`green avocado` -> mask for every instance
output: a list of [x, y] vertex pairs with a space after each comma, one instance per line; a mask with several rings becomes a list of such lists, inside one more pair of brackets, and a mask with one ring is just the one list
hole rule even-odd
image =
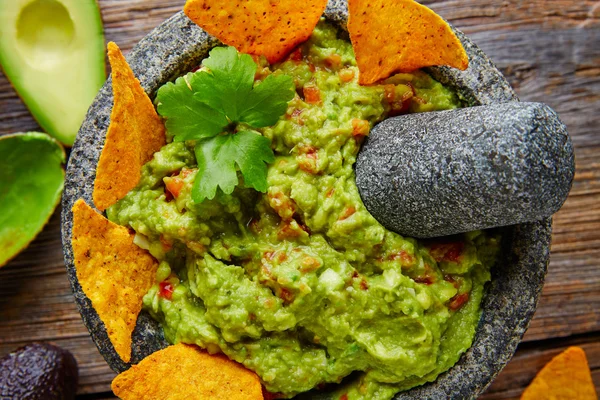
[[42, 128], [48, 133], [66, 145], [71, 146], [87, 111], [97, 92], [105, 80], [104, 43], [101, 16], [95, 0], [11, 0], [0, 2], [0, 64], [6, 75]]
[[59, 202], [63, 187], [64, 173], [62, 165], [65, 161], [65, 154], [61, 145], [56, 141], [47, 135], [42, 133], [31, 132], [26, 134], [17, 134], [0, 137], [0, 268], [30, 243], [41, 230], [48, 220]]

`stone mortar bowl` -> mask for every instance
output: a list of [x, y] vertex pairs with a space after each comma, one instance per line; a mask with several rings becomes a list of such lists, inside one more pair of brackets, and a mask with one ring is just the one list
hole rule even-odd
[[[551, 218], [540, 221], [504, 228], [502, 258], [492, 272], [492, 278], [482, 305], [483, 312], [472, 346], [449, 371], [440, 375], [436, 381], [398, 394], [395, 399], [471, 399], [483, 392], [511, 358], [535, 311], [546, 274], [551, 236]], [[71, 208], [77, 199], [82, 198], [91, 205], [96, 166], [104, 143], [113, 101], [111, 80], [109, 79], [95, 99], [80, 130], [70, 156], [62, 205], [62, 240], [68, 276], [83, 320], [99, 350], [114, 371], [122, 372], [131, 366], [122, 361], [112, 347], [103, 324], [82, 290], [76, 276], [71, 243], [72, 221]], [[159, 87], [194, 68], [219, 41], [204, 32], [180, 12], [164, 22], [136, 45], [127, 58], [130, 65], [146, 91], [153, 99]], [[518, 100], [508, 82], [480, 49], [461, 32], [456, 31], [470, 58], [470, 68], [464, 72], [447, 68], [432, 68], [427, 71], [436, 79], [455, 90], [467, 105], [471, 106]], [[162, 328], [143, 311], [133, 334], [132, 360], [134, 364], [150, 354], [168, 345], [163, 336]], [[347, 9], [345, 0], [330, 0], [324, 15], [333, 24], [346, 31]], [[308, 393], [304, 398], [327, 398], [326, 394]]]

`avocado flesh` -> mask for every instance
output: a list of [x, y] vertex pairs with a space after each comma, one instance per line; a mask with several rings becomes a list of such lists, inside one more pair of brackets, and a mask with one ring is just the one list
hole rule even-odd
[[62, 166], [65, 161], [65, 153], [61, 145], [54, 139], [44, 133], [31, 132], [23, 134], [3, 135], [0, 139], [0, 211], [0, 267], [6, 264], [31, 242], [44, 227], [53, 213], [60, 200], [63, 188], [64, 174]]
[[42, 128], [67, 146], [71, 146], [88, 109], [99, 89], [105, 81], [104, 42], [101, 17], [95, 0], [12, 0], [0, 2], [0, 65], [18, 93]]

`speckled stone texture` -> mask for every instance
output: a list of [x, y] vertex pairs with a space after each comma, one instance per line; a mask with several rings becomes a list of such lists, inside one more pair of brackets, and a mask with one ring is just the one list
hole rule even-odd
[[[452, 369], [442, 375], [433, 383], [399, 394], [395, 399], [473, 399], [486, 388], [512, 356], [534, 313], [543, 283], [548, 260], [551, 231], [551, 219], [505, 228], [503, 258], [492, 272], [493, 278], [482, 305], [483, 314], [472, 346]], [[77, 137], [68, 165], [63, 200], [62, 233], [66, 267], [77, 305], [94, 341], [109, 364], [115, 371], [120, 372], [130, 367], [120, 360], [109, 341], [103, 324], [82, 291], [76, 277], [71, 242], [72, 220], [71, 207], [78, 198], [84, 198], [90, 205], [96, 164], [105, 139], [112, 103], [111, 84], [110, 79], [101, 90], [90, 109]], [[191, 69], [205, 57], [209, 49], [218, 43], [187, 19], [182, 13], [178, 13], [154, 30], [136, 46], [127, 58], [142, 85], [152, 98], [162, 84]], [[476, 46], [462, 34], [458, 33], [471, 59], [471, 67], [465, 72], [444, 68], [434, 68], [429, 71], [448, 86], [456, 89], [469, 105], [477, 105], [516, 100], [516, 96], [502, 75]], [[134, 333], [132, 363], [137, 361], [166, 345], [161, 328], [143, 312]], [[345, 0], [330, 0], [325, 16], [340, 27], [345, 27], [347, 12]], [[310, 398], [323, 397], [313, 393]]]
[[541, 103], [510, 102], [493, 104], [456, 110], [408, 115], [385, 120], [375, 127], [361, 149], [356, 163], [356, 180], [363, 202], [372, 215], [388, 228], [405, 236], [428, 238], [540, 220], [557, 212], [567, 198], [574, 177], [575, 167], [573, 148], [565, 126], [551, 108]]

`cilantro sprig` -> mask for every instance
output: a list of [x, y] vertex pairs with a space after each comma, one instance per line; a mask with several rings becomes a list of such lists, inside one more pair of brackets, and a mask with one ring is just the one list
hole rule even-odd
[[275, 161], [269, 140], [253, 129], [274, 125], [287, 110], [288, 102], [296, 95], [292, 77], [285, 75], [269, 75], [261, 82], [254, 81], [257, 66], [248, 54], [239, 54], [234, 47], [218, 47], [213, 49], [203, 63], [204, 69], [188, 74], [160, 88], [157, 94], [158, 112], [166, 121], [166, 128], [175, 141], [196, 140], [195, 151], [198, 167], [198, 171], [192, 190], [192, 197], [195, 203], [214, 198], [218, 188], [229, 195], [238, 184], [238, 170], [243, 177], [245, 185], [262, 192], [267, 191], [267, 163]]

